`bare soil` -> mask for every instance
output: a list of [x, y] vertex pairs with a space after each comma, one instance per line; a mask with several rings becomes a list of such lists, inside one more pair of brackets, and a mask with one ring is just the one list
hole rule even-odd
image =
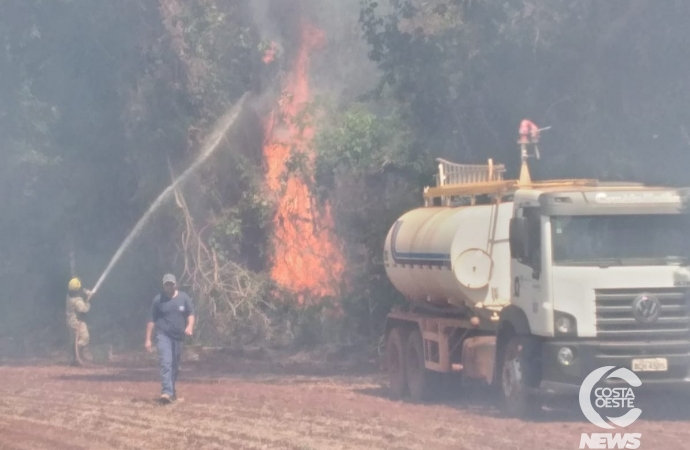
[[[575, 401], [550, 406], [544, 418], [534, 421], [503, 418], [490, 391], [485, 387], [467, 385], [446, 390], [438, 401], [425, 404], [414, 404], [388, 399], [383, 378], [368, 368], [347, 367], [333, 363], [315, 363], [294, 358], [280, 361], [250, 359], [218, 354], [183, 363], [178, 388], [181, 399], [172, 405], [161, 406], [156, 401], [160, 389], [155, 357], [109, 363], [98, 367], [74, 368], [63, 364], [35, 361], [0, 365], [0, 449], [330, 449], [499, 449], [503, 450], [578, 449], [581, 433], [602, 432], [584, 420]], [[644, 405], [642, 418], [625, 431], [642, 433], [642, 449], [690, 449], [690, 397], [652, 399]]]

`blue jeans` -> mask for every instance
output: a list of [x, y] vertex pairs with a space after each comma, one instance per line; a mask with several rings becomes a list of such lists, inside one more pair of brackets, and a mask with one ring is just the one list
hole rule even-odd
[[158, 332], [156, 338], [156, 342], [159, 359], [162, 388], [162, 394], [167, 394], [171, 396], [176, 396], [175, 384], [177, 379], [180, 358], [182, 353], [183, 341], [172, 338], [163, 333]]

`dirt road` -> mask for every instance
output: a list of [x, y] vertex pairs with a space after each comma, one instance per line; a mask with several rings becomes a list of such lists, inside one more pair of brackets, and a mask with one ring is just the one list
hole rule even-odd
[[[0, 449], [236, 449], [502, 449], [577, 449], [581, 434], [597, 432], [576, 409], [552, 411], [540, 422], [529, 422], [502, 418], [489, 400], [486, 390], [474, 388], [441, 403], [418, 405], [388, 400], [377, 375], [352, 373], [346, 376], [300, 364], [274, 364], [233, 360], [225, 363], [185, 362], [178, 388], [181, 402], [161, 407], [154, 402], [159, 390], [155, 361], [148, 361], [85, 369], [45, 364], [0, 366]], [[681, 449], [690, 447], [690, 408], [673, 407], [665, 400], [643, 411], [642, 418], [626, 431], [642, 433], [642, 449]]]

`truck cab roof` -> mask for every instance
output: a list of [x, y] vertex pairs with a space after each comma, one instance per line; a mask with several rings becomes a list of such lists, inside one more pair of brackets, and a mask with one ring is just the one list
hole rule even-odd
[[601, 181], [594, 179], [563, 179], [539, 181], [532, 181], [525, 157], [523, 162], [519, 179], [504, 180], [503, 175], [506, 170], [504, 165], [495, 165], [491, 159], [486, 165], [473, 165], [459, 164], [439, 159], [439, 172], [436, 178], [436, 186], [424, 188], [425, 207], [434, 206], [439, 199], [442, 206], [475, 205], [478, 200], [482, 203], [491, 203], [496, 199], [521, 203], [531, 203], [541, 205], [544, 214], [576, 214], [673, 213], [683, 212], [690, 188], [680, 188], [664, 186], [649, 186], [639, 182], [623, 181]]
[[548, 186], [541, 188], [537, 185], [524, 188], [518, 188], [514, 195], [514, 200], [519, 203], [523, 201], [538, 203], [544, 215], [589, 215], [622, 214], [675, 214], [683, 212], [688, 189], [664, 186], [649, 186], [642, 183], [611, 182], [596, 182], [591, 184], [580, 186]]

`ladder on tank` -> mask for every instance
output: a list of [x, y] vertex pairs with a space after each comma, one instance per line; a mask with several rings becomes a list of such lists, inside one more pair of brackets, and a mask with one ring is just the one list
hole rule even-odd
[[[521, 152], [521, 164], [519, 178], [514, 180], [504, 180], [503, 175], [506, 170], [504, 165], [494, 165], [491, 158], [486, 165], [471, 165], [454, 163], [438, 158], [438, 175], [435, 176], [436, 186], [432, 187], [426, 186], [423, 194], [425, 207], [434, 206], [436, 199], [440, 199], [441, 206], [452, 206], [453, 199], [463, 200], [458, 204], [466, 204], [475, 205], [477, 196], [484, 195], [489, 196], [492, 202], [496, 201], [500, 202], [502, 198], [512, 195], [518, 189], [578, 187], [579, 186], [597, 186], [597, 180], [587, 179], [568, 179], [558, 180], [532, 181], [527, 162], [528, 158], [533, 157], [540, 158], [537, 146], [540, 132], [551, 127], [539, 128], [530, 121], [525, 119], [520, 124], [518, 144]], [[529, 154], [529, 146], [534, 147], [534, 155]]]
[[509, 189], [515, 182], [503, 180], [503, 176], [506, 171], [504, 164], [495, 165], [490, 158], [487, 165], [467, 164], [460, 164], [437, 158], [438, 166], [438, 174], [434, 176], [436, 183], [436, 188], [426, 187], [424, 191], [425, 206], [432, 206], [435, 198], [441, 198], [441, 206], [450, 206], [453, 197], [467, 197], [472, 205], [477, 195], [490, 194], [499, 194]]

